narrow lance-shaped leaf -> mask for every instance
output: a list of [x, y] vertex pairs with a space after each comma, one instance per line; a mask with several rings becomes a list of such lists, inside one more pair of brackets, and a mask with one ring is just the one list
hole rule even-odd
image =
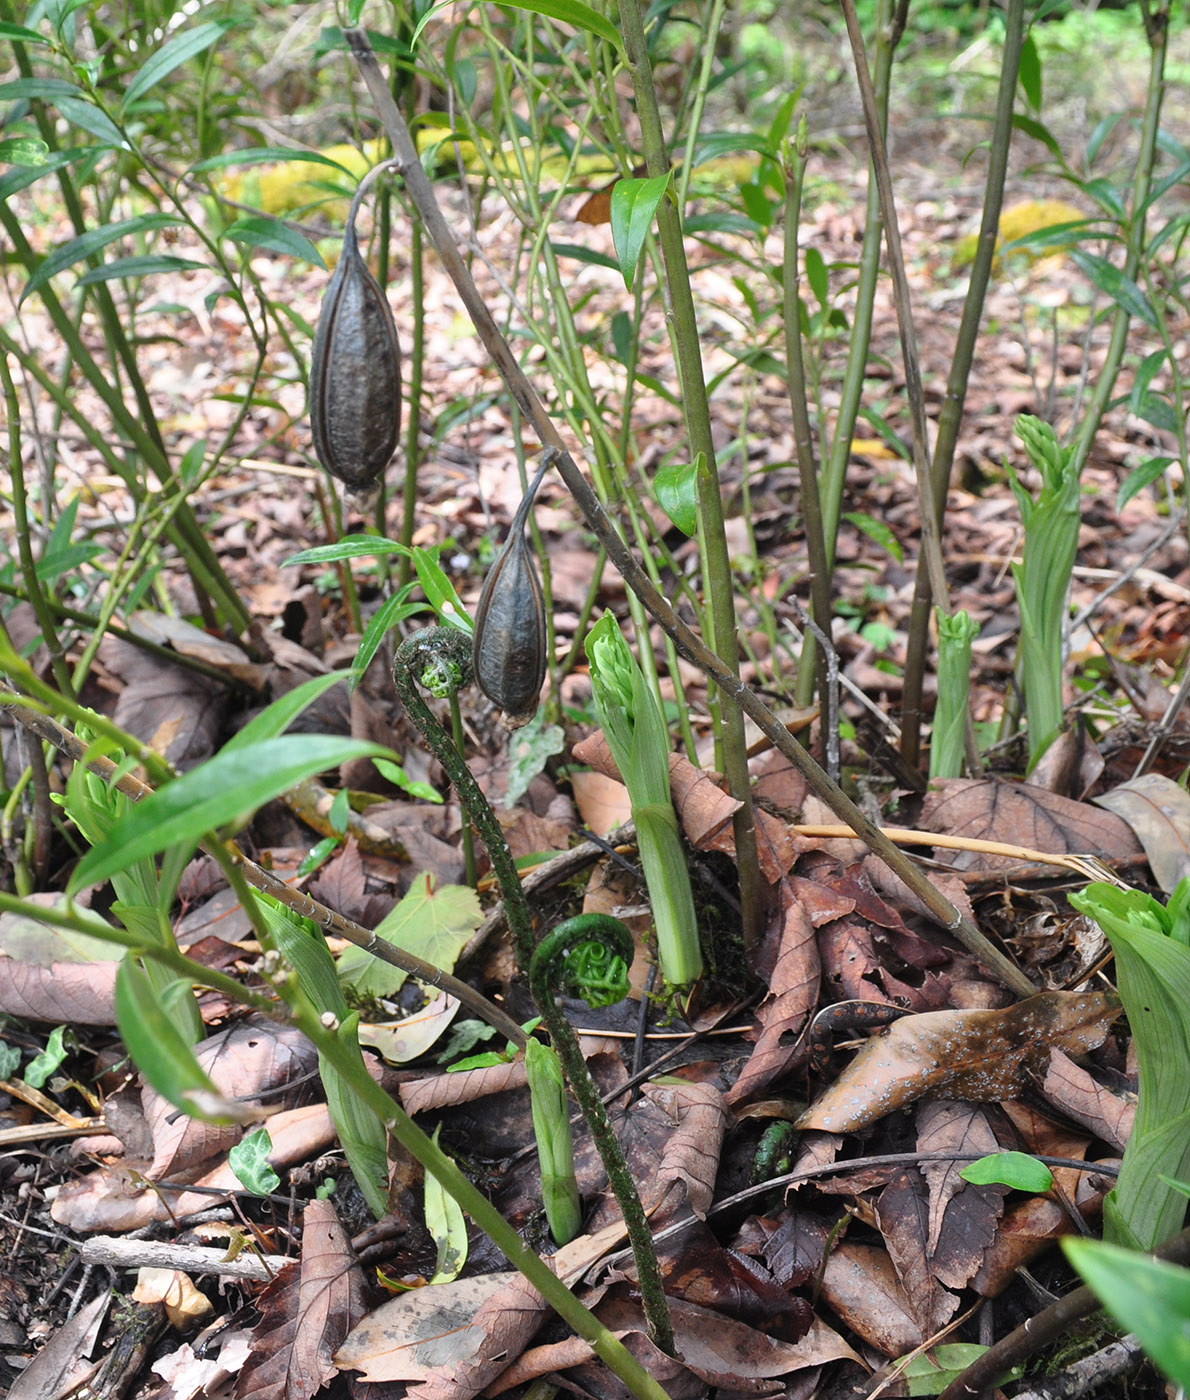
[[621, 179], [614, 186], [611, 197], [610, 208], [613, 239], [619, 264], [626, 286], [630, 290], [634, 281], [647, 234], [650, 230], [659, 205], [668, 188], [671, 178], [668, 174], [648, 179]]

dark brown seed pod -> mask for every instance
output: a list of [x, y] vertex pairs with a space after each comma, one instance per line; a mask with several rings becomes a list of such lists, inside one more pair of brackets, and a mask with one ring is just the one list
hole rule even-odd
[[505, 545], [485, 579], [476, 614], [473, 647], [475, 679], [486, 696], [505, 713], [508, 727], [517, 728], [527, 723], [535, 713], [547, 666], [547, 632], [543, 593], [531, 545], [525, 538], [525, 526], [538, 488], [553, 458], [549, 452], [518, 509]]
[[313, 344], [310, 379], [310, 417], [315, 452], [322, 467], [356, 491], [366, 488], [385, 470], [397, 445], [401, 413], [400, 349], [396, 327], [387, 297], [361, 255], [355, 232], [355, 219], [369, 178], [358, 188], [349, 212], [340, 259], [325, 292]]

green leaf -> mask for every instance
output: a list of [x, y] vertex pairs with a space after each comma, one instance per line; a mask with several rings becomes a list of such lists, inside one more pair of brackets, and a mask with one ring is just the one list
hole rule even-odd
[[322, 839], [314, 845], [298, 865], [298, 875], [304, 878], [316, 872], [334, 852], [340, 844], [340, 839], [334, 836], [330, 836]]
[[328, 690], [349, 676], [350, 672], [339, 670], [308, 679], [274, 701], [239, 730], [223, 747], [221, 754], [232, 753], [283, 734], [299, 715]]
[[[460, 952], [483, 919], [476, 892], [468, 887], [451, 885], [437, 886], [433, 876], [424, 872], [416, 877], [407, 893], [397, 905], [375, 928], [377, 936], [443, 969], [451, 970]], [[406, 973], [375, 958], [352, 945], [341, 953], [338, 960], [339, 979], [364, 996], [392, 997], [405, 980]]]
[[37, 1055], [28, 1063], [22, 1076], [24, 1082], [34, 1088], [41, 1089], [51, 1075], [61, 1066], [68, 1052], [64, 1042], [66, 1026], [57, 1026], [48, 1037], [45, 1049]]
[[1117, 514], [1140, 492], [1163, 475], [1168, 467], [1176, 462], [1175, 457], [1159, 456], [1147, 460], [1131, 472], [1121, 484], [1117, 495], [1116, 506]]
[[374, 535], [348, 535], [331, 544], [309, 548], [288, 557], [283, 563], [282, 567], [315, 563], [334, 562], [360, 557], [381, 556], [396, 554], [409, 556], [413, 553], [408, 547], [396, 541]]
[[1138, 318], [1151, 327], [1157, 328], [1159, 323], [1156, 313], [1148, 299], [1136, 283], [1103, 257], [1078, 248], [1071, 255], [1071, 259], [1097, 288], [1103, 292], [1130, 315]]
[[1042, 68], [1040, 56], [1033, 36], [1030, 32], [1025, 38], [1022, 47], [1019, 65], [1019, 82], [1029, 104], [1035, 112], [1040, 112], [1042, 105]]
[[[939, 1395], [957, 1376], [986, 1352], [987, 1348], [973, 1343], [948, 1343], [931, 1348], [927, 1354], [915, 1356], [905, 1367], [902, 1373], [907, 1385], [907, 1392], [910, 1397]], [[1023, 1367], [1018, 1367], [997, 1377], [995, 1384], [1000, 1385], [1023, 1374]]]
[[62, 80], [42, 77], [18, 79], [0, 84], [0, 102], [5, 102], [38, 98], [54, 104], [61, 96], [72, 96], [83, 97], [83, 90], [74, 84]]
[[56, 100], [56, 106], [63, 117], [74, 125], [96, 137], [104, 147], [127, 148], [125, 136], [106, 113], [90, 101], [82, 98], [64, 95]]
[[0, 141], [0, 162], [14, 165], [38, 168], [43, 167], [48, 163], [49, 146], [39, 138], [7, 138]]
[[16, 23], [0, 22], [0, 39], [5, 39], [16, 42], [43, 44], [48, 42], [39, 32]]
[[[623, 53], [623, 43], [617, 28], [601, 14], [579, 0], [503, 0], [503, 4], [510, 8], [520, 9], [569, 24], [592, 33], [610, 43], [618, 52]], [[418, 38], [427, 22], [436, 14], [450, 7], [453, 0], [446, 0], [428, 10], [420, 19], [410, 40], [410, 47], [415, 46]]]
[[671, 176], [667, 174], [649, 179], [620, 179], [613, 187], [610, 204], [613, 239], [620, 268], [627, 288], [631, 289], [646, 239], [661, 201], [669, 187]]
[[246, 1136], [229, 1150], [228, 1161], [234, 1174], [247, 1190], [257, 1195], [266, 1196], [276, 1192], [281, 1184], [281, 1180], [267, 1159], [274, 1147], [266, 1129], [261, 1128]]
[[558, 257], [572, 258], [585, 264], [619, 270], [619, 265], [615, 259], [606, 254], [584, 246], [564, 243], [551, 242], [551, 248]]
[[663, 466], [654, 475], [654, 490], [658, 503], [672, 523], [688, 537], [693, 537], [697, 532], [698, 515], [697, 510], [697, 488], [698, 472], [705, 464], [705, 454], [700, 452], [693, 463]]
[[319, 152], [293, 148], [267, 146], [228, 151], [201, 161], [191, 167], [191, 173], [201, 173], [233, 167], [296, 162], [304, 162], [322, 165], [348, 176], [352, 174], [343, 164]]
[[117, 975], [115, 991], [115, 1008], [118, 1028], [125, 1045], [147, 1082], [172, 1104], [183, 1112], [208, 1122], [225, 1124], [236, 1121], [236, 1115], [198, 1063], [189, 1043], [159, 1000], [148, 977], [131, 952], [121, 962]]
[[318, 251], [302, 234], [283, 221], [261, 215], [243, 217], [236, 220], [225, 229], [224, 236], [247, 247], [258, 248], [307, 261], [321, 268], [325, 268], [325, 263]]
[[115, 823], [107, 840], [91, 849], [76, 868], [70, 885], [73, 892], [108, 879], [113, 874], [179, 843], [196, 844], [204, 834], [243, 818], [304, 779], [355, 758], [391, 755], [391, 751], [375, 743], [336, 736], [301, 735], [277, 738], [224, 752], [140, 801]]
[[40, 164], [20, 166], [0, 178], [0, 202], [6, 201], [14, 194], [28, 187], [45, 176], [73, 162], [94, 154], [94, 147], [73, 147], [67, 150], [56, 152]]
[[987, 1155], [964, 1167], [960, 1172], [962, 1179], [977, 1185], [1002, 1184], [1014, 1190], [1039, 1194], [1049, 1191], [1053, 1185], [1053, 1176], [1048, 1166], [1032, 1156], [1015, 1150]]
[[441, 794], [430, 784], [410, 779], [400, 765], [382, 758], [372, 760], [379, 773], [390, 782], [411, 796], [437, 804], [441, 804], [443, 800]]
[[829, 281], [825, 263], [820, 251], [811, 245], [805, 249], [804, 257], [807, 280], [820, 306], [825, 310], [828, 304], [829, 294]]
[[173, 37], [148, 59], [131, 80], [123, 98], [123, 111], [127, 109], [173, 71], [217, 42], [237, 22], [229, 19], [206, 22]]
[[131, 256], [115, 260], [100, 267], [90, 270], [79, 278], [78, 285], [85, 286], [122, 278], [142, 277], [164, 273], [200, 269], [208, 265], [199, 261], [172, 255], [150, 255]]
[[[437, 1246], [437, 1262], [431, 1284], [449, 1283], [457, 1277], [466, 1263], [468, 1248], [466, 1220], [461, 1207], [445, 1189], [434, 1174], [426, 1172], [424, 1189], [424, 1206], [426, 1225]], [[434, 1129], [433, 1140], [437, 1146], [441, 1125]]]
[[354, 690], [370, 665], [389, 631], [401, 621], [424, 610], [426, 604], [406, 601], [413, 585], [407, 585], [380, 607], [371, 618], [361, 639], [350, 673], [350, 689]]
[[845, 512], [842, 517], [888, 552], [898, 563], [903, 562], [903, 552], [899, 541], [886, 523], [865, 513], [857, 512]]
[[438, 550], [416, 547], [413, 552], [413, 562], [419, 580], [429, 602], [445, 625], [451, 626], [470, 635], [474, 629], [473, 622], [457, 593], [438, 561]]
[[20, 1065], [21, 1051], [15, 1046], [0, 1041], [0, 1080], [9, 1080], [15, 1077]]
[[1106, 1308], [1126, 1330], [1135, 1333], [1146, 1352], [1165, 1375], [1182, 1387], [1190, 1386], [1190, 1270], [1108, 1244], [1087, 1239], [1068, 1238], [1061, 1242], [1067, 1257]]
[[181, 218], [162, 213], [148, 213], [91, 229], [57, 248], [39, 265], [30, 278], [21, 294], [20, 303], [60, 272], [78, 262], [93, 256], [112, 243], [124, 237], [143, 234], [164, 227], [176, 227], [185, 223]]
[[1065, 164], [1060, 144], [1056, 138], [1043, 123], [1018, 113], [1013, 116], [1013, 127], [1027, 135], [1041, 142], [1061, 162]]

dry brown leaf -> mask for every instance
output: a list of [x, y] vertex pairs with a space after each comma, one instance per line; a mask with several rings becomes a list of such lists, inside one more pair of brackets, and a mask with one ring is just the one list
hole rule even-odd
[[124, 684], [111, 717], [115, 724], [138, 737], [176, 767], [188, 768], [213, 754], [227, 707], [228, 691], [210, 678], [134, 645], [109, 637], [99, 647], [103, 664]]
[[[113, 946], [96, 937], [66, 931], [22, 914], [0, 913], [0, 1011], [28, 1020], [89, 1025], [114, 1025], [114, 986], [118, 963]], [[54, 909], [64, 905], [61, 894], [33, 893], [28, 902]]]
[[341, 1345], [334, 1358], [339, 1370], [361, 1370], [367, 1380], [422, 1380], [434, 1370], [451, 1368], [473, 1356], [481, 1338], [473, 1324], [485, 1302], [515, 1275], [506, 1270], [414, 1289], [390, 1299], [362, 1320]]
[[881, 1233], [900, 1282], [904, 1297], [923, 1337], [933, 1335], [946, 1325], [958, 1306], [959, 1298], [941, 1286], [930, 1266], [927, 1251], [930, 1212], [927, 1188], [919, 1172], [912, 1169], [898, 1171], [875, 1199], [875, 1210]]
[[[977, 1271], [994, 1237], [1008, 1188], [998, 1184], [981, 1186], [965, 1181], [961, 1175], [963, 1160], [948, 1162], [923, 1162], [920, 1169], [929, 1189], [929, 1212], [926, 1250], [933, 1276], [950, 1289], [962, 1289]], [[919, 1104], [917, 1112], [917, 1148], [924, 1154], [988, 1155], [1001, 1149], [983, 1108], [964, 1102], [930, 1100]]]
[[782, 882], [781, 891], [783, 924], [777, 956], [768, 980], [769, 991], [756, 1012], [760, 1031], [748, 1061], [727, 1096], [727, 1103], [735, 1105], [759, 1093], [785, 1071], [797, 1049], [797, 1039], [817, 1003], [821, 970], [817, 939], [811, 916], [800, 896], [800, 889], [812, 881]]
[[303, 1214], [301, 1263], [285, 1268], [256, 1300], [261, 1319], [252, 1335], [250, 1356], [237, 1377], [234, 1393], [236, 1400], [307, 1400], [333, 1379], [336, 1371], [333, 1354], [363, 1312], [363, 1279], [348, 1240], [329, 1201], [308, 1201]]
[[[154, 1221], [206, 1210], [219, 1201], [217, 1196], [195, 1192], [169, 1196], [141, 1185], [141, 1178], [125, 1165], [110, 1169], [103, 1169], [65, 1183], [51, 1205], [51, 1217], [64, 1228], [82, 1233], [115, 1232], [142, 1228]], [[325, 1103], [280, 1112], [269, 1118], [268, 1125], [272, 1146], [268, 1161], [278, 1172], [327, 1148], [336, 1138]], [[230, 1192], [243, 1188], [226, 1161], [191, 1184], [209, 1191]]]
[[1180, 784], [1162, 774], [1148, 773], [1121, 784], [1094, 799], [1095, 803], [1122, 818], [1141, 842], [1156, 881], [1164, 892], [1171, 893], [1183, 877], [1190, 874], [1190, 796]]
[[712, 1202], [722, 1142], [729, 1118], [722, 1094], [711, 1084], [672, 1081], [664, 1083], [649, 1083], [642, 1086], [641, 1095], [672, 1124], [652, 1185], [663, 1195], [676, 1182], [683, 1187], [690, 1207], [700, 1219], [704, 1218]]
[[575, 804], [584, 823], [597, 836], [604, 837], [631, 819], [631, 805], [625, 784], [596, 771], [583, 771], [570, 774], [570, 782]]
[[523, 1057], [518, 1056], [515, 1060], [492, 1066], [452, 1073], [444, 1073], [401, 1084], [398, 1089], [402, 1105], [410, 1116], [473, 1101], [478, 1098], [525, 1087], [527, 1079]]
[[[368, 1316], [343, 1343], [335, 1359], [338, 1368], [358, 1370], [366, 1381], [413, 1379], [423, 1383], [407, 1391], [418, 1400], [466, 1400], [480, 1391], [522, 1352], [548, 1311], [542, 1298], [519, 1273], [496, 1274], [494, 1288], [485, 1280], [458, 1280], [396, 1297]], [[583, 1235], [548, 1259], [549, 1266], [570, 1286], [624, 1236], [619, 1224], [593, 1235]]]
[[1097, 1083], [1089, 1073], [1059, 1050], [1051, 1056], [1041, 1087], [1044, 1097], [1059, 1110], [1091, 1131], [1097, 1137], [1123, 1153], [1135, 1122], [1137, 1102], [1135, 1098], [1116, 1094]]
[[[1019, 1275], [1017, 1271], [1052, 1246], [1054, 1240], [1075, 1231], [1070, 1215], [1063, 1205], [1049, 1196], [1031, 1196], [1006, 1212], [980, 1270], [970, 1281], [970, 1287], [983, 1297], [994, 1297]], [[1104, 1197], [1114, 1184], [1114, 1179], [1081, 1173], [1069, 1168], [1054, 1168], [1055, 1189], [1074, 1201], [1083, 1219], [1092, 1220], [1101, 1212]]]
[[[1092, 852], [1107, 859], [1137, 854], [1141, 847], [1123, 819], [1039, 788], [997, 779], [936, 779], [924, 799], [919, 824], [922, 829], [950, 835], [1019, 845], [1054, 854]], [[939, 849], [936, 858], [959, 869], [994, 869], [1013, 864], [1015, 858], [989, 855], [976, 852]]]
[[856, 1334], [886, 1357], [898, 1357], [919, 1345], [924, 1339], [912, 1308], [905, 1296], [890, 1258], [885, 1249], [846, 1240], [828, 1255], [822, 1277], [821, 1297], [834, 1313]]
[[90, 1354], [94, 1347], [112, 1296], [109, 1291], [103, 1291], [82, 1308], [62, 1326], [53, 1331], [46, 1343], [16, 1380], [8, 1394], [8, 1400], [57, 1400], [58, 1396], [70, 1394], [97, 1368], [98, 1363], [90, 1363], [82, 1359]]
[[[250, 1102], [254, 1094], [279, 1089], [292, 1081], [305, 1078], [317, 1068], [317, 1055], [311, 1043], [298, 1030], [256, 1015], [197, 1044], [194, 1056], [223, 1097]], [[178, 1114], [172, 1104], [146, 1084], [142, 1092], [143, 1115], [152, 1134], [154, 1156], [145, 1173], [152, 1178], [167, 1176], [202, 1163], [225, 1152], [238, 1141], [244, 1130], [241, 1124], [217, 1126]]]
[[[833, 1330], [816, 1320], [802, 1338], [794, 1343], [780, 1341], [712, 1310], [677, 1299], [669, 1300], [677, 1349], [685, 1366], [706, 1383], [730, 1391], [759, 1394], [772, 1392], [755, 1388], [755, 1383], [842, 1358], [858, 1361], [858, 1356]], [[595, 1309], [601, 1321], [621, 1338], [631, 1332], [644, 1332], [644, 1321], [637, 1302], [613, 1295]], [[650, 1370], [669, 1361], [650, 1345], [643, 1358]]]
[[832, 1132], [855, 1131], [929, 1093], [943, 1097], [988, 1102], [1018, 1097], [1030, 1074], [1040, 1076], [1050, 1051], [1057, 1048], [1080, 1054], [1099, 1046], [1120, 1009], [1118, 999], [1106, 993], [1041, 993], [1004, 1010], [944, 1011], [904, 1016], [884, 1032], [870, 1038], [836, 1082], [800, 1118], [796, 1126]]

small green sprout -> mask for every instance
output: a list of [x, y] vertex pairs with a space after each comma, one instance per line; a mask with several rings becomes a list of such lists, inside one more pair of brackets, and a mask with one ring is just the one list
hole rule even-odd
[[552, 1235], [560, 1247], [573, 1239], [581, 1232], [582, 1220], [581, 1202], [575, 1175], [569, 1109], [561, 1064], [556, 1053], [532, 1037], [526, 1045], [526, 1066], [531, 1096], [531, 1110], [539, 1157], [543, 1204]]

